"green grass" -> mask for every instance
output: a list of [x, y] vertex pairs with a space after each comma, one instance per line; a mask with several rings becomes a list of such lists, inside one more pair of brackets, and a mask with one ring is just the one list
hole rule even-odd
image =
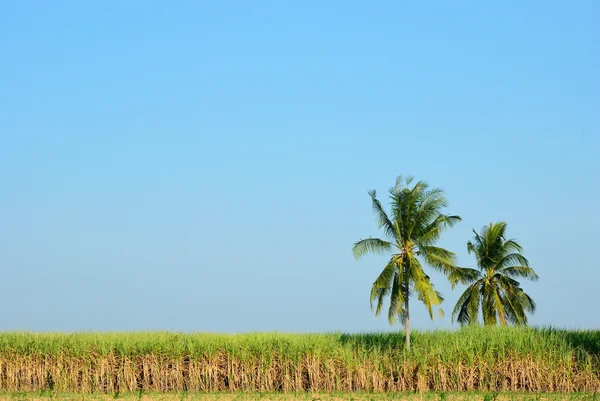
[[576, 351], [579, 361], [586, 362], [591, 357], [600, 355], [600, 330], [585, 330], [581, 331], [546, 328], [487, 328], [478, 327], [449, 331], [413, 332], [412, 337], [413, 348], [410, 356], [404, 353], [404, 334], [397, 333], [344, 334], [340, 333], [318, 334], [298, 334], [254, 333], [229, 335], [223, 334], [189, 334], [161, 332], [115, 333], [39, 333], [7, 332], [0, 333], [0, 355], [27, 355], [84, 357], [92, 353], [104, 356], [111, 354], [126, 356], [157, 354], [174, 357], [186, 356], [197, 357], [209, 356], [224, 351], [230, 355], [242, 358], [259, 356], [266, 357], [275, 354], [292, 359], [304, 354], [355, 358], [394, 355], [414, 360], [429, 359], [433, 356], [446, 360], [470, 360], [476, 357], [497, 360], [501, 354], [531, 355], [547, 357], [549, 353], [558, 360], [571, 357]]
[[548, 328], [490, 328], [474, 327], [454, 331], [413, 332], [411, 353], [404, 352], [404, 334], [398, 333], [344, 334], [340, 333], [314, 334], [253, 333], [229, 335], [222, 334], [141, 333], [0, 333], [0, 390], [42, 389], [98, 391], [146, 389], [163, 391], [185, 389], [219, 391], [326, 390], [463, 390], [592, 391], [600, 389], [600, 330], [579, 331]]

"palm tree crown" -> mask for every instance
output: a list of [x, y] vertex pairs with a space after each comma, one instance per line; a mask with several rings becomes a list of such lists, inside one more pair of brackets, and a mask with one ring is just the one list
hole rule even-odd
[[465, 284], [470, 284], [458, 300], [453, 312], [453, 317], [461, 324], [477, 324], [480, 307], [482, 312], [484, 325], [504, 325], [508, 323], [521, 324], [527, 324], [526, 312], [534, 313], [535, 309], [535, 303], [531, 297], [525, 293], [516, 279], [522, 278], [534, 281], [539, 277], [529, 265], [528, 260], [521, 254], [522, 248], [514, 239], [506, 239], [505, 235], [507, 224], [503, 221], [484, 227], [479, 234], [474, 230], [475, 238], [467, 243], [468, 252], [475, 255], [479, 270], [462, 268], [456, 281]]
[[423, 268], [424, 263], [453, 277], [461, 272], [456, 266], [454, 253], [435, 245], [443, 229], [452, 226], [460, 220], [460, 216], [451, 216], [440, 213], [448, 205], [444, 192], [439, 189], [430, 189], [426, 183], [420, 181], [410, 188], [412, 177], [404, 179], [400, 176], [389, 192], [391, 211], [389, 216], [384, 210], [374, 191], [368, 192], [372, 199], [373, 209], [380, 228], [385, 233], [385, 239], [374, 238], [362, 239], [354, 244], [353, 250], [356, 260], [367, 253], [392, 254], [386, 266], [373, 284], [371, 292], [371, 307], [376, 300], [376, 315], [380, 314], [384, 299], [389, 296], [390, 302], [388, 316], [391, 325], [398, 316], [405, 324], [407, 348], [410, 348], [409, 311], [409, 298], [412, 293], [427, 307], [430, 317], [433, 318], [433, 307], [440, 305], [443, 299], [441, 294], [437, 292]]

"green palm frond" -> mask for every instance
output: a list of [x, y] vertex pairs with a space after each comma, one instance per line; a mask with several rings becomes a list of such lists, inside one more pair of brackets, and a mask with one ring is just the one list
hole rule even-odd
[[396, 179], [395, 184], [396, 185], [390, 189], [398, 191], [402, 190], [406, 188], [413, 182], [414, 178], [414, 177], [409, 175], [409, 176], [404, 177], [403, 175], [399, 175]]
[[420, 250], [427, 264], [435, 269], [444, 273], [449, 279], [454, 288], [459, 279], [463, 277], [467, 272], [461, 272], [459, 267], [456, 266], [456, 256], [454, 253], [442, 248], [431, 246], [424, 247], [421, 247]]
[[522, 297], [523, 292], [521, 288], [519, 288], [518, 283], [508, 277], [497, 275], [498, 289], [499, 297], [502, 301], [506, 316], [506, 320], [514, 324], [527, 324], [527, 319], [524, 309], [521, 297]]
[[353, 251], [355, 259], [358, 259], [362, 256], [368, 253], [372, 253], [377, 254], [384, 255], [392, 251], [395, 247], [395, 245], [387, 241], [377, 238], [366, 238], [368, 239], [363, 239], [355, 243], [353, 247]]
[[397, 270], [393, 262], [391, 260], [378, 277], [373, 284], [370, 298], [371, 308], [373, 310], [373, 302], [377, 299], [376, 313], [377, 317], [380, 313], [383, 305], [383, 301], [385, 297], [389, 294], [392, 288], [393, 281]]
[[481, 289], [483, 285], [483, 281], [479, 281], [475, 283], [475, 284], [472, 290], [473, 292], [472, 296], [467, 306], [470, 319], [469, 324], [474, 325], [478, 323], [478, 315], [480, 306], [481, 296]]
[[413, 233], [413, 237], [418, 240], [418, 244], [421, 246], [427, 246], [435, 244], [439, 239], [441, 234], [447, 227], [452, 227], [462, 220], [459, 216], [449, 216], [440, 214], [432, 221], [425, 224]]
[[505, 251], [505, 253], [521, 253], [522, 249], [522, 246], [515, 241], [517, 240], [512, 239], [508, 239], [503, 243], [503, 247]]
[[[417, 238], [422, 236], [432, 222], [435, 222], [440, 216], [440, 210], [448, 205], [444, 193], [441, 189], [432, 189], [430, 190], [424, 190], [419, 200], [415, 205], [414, 216], [411, 220], [408, 233], [411, 238]], [[436, 227], [441, 228], [439, 224]]]
[[429, 276], [425, 274], [421, 265], [417, 258], [411, 257], [410, 262], [411, 269], [410, 273], [414, 288], [415, 293], [417, 294], [417, 298], [426, 306], [431, 319], [433, 319], [433, 305], [439, 306], [443, 299], [438, 298], [438, 293], [434, 288], [430, 280]]
[[504, 268], [509, 267], [512, 265], [518, 265], [529, 266], [528, 260], [520, 253], [513, 252], [511, 253], [507, 253], [501, 256], [497, 264], [497, 268]]
[[518, 287], [520, 286], [520, 282], [502, 273], [495, 273], [492, 279], [494, 283], [494, 284], [498, 285], [509, 286]]
[[388, 262], [388, 264], [380, 274], [377, 278], [373, 284], [373, 288], [389, 288], [391, 285], [393, 277], [397, 270], [393, 258]]
[[524, 291], [521, 295], [522, 302], [525, 310], [530, 313], [534, 313], [536, 309], [536, 304], [532, 298], [527, 294]]
[[409, 239], [408, 233], [408, 229], [406, 220], [410, 218], [407, 205], [410, 201], [410, 194], [404, 190], [399, 191], [390, 191], [390, 202], [392, 209], [391, 217], [397, 233], [398, 239], [401, 242]]
[[507, 321], [506, 310], [505, 306], [507, 303], [501, 295], [498, 287], [492, 287], [492, 289], [494, 304], [495, 313], [497, 314], [500, 325], [506, 325]]
[[531, 312], [535, 312], [535, 303], [523, 290], [520, 286], [520, 283], [512, 278], [504, 275], [497, 274], [498, 278], [497, 279], [503, 291], [512, 296], [516, 296], [519, 300], [519, 302], [522, 306], [524, 310]]
[[438, 226], [434, 226], [432, 227], [428, 227], [423, 230], [423, 234], [418, 236], [419, 240], [417, 245], [421, 248], [427, 246], [431, 246], [438, 241], [440, 237], [442, 232], [442, 228]]
[[487, 242], [490, 243], [496, 241], [501, 241], [505, 239], [505, 234], [507, 226], [506, 222], [498, 222], [496, 223], [490, 223], [489, 226], [485, 226], [482, 228], [482, 232], [486, 232]]
[[477, 280], [482, 276], [480, 271], [475, 269], [457, 267], [448, 274], [448, 278], [450, 282], [453, 290], [457, 284], [467, 285]]
[[403, 310], [404, 294], [402, 294], [400, 282], [401, 279], [399, 274], [395, 273], [393, 281], [392, 286], [390, 297], [390, 304], [388, 312], [388, 320], [391, 326], [393, 325], [397, 316], [402, 314]]
[[371, 293], [370, 299], [371, 306], [371, 310], [373, 310], [373, 303], [376, 299], [377, 302], [375, 310], [375, 315], [379, 317], [386, 296], [388, 296], [391, 290], [390, 288], [372, 288]]
[[495, 291], [492, 285], [488, 285], [485, 283], [483, 283], [481, 292], [482, 312], [483, 317], [484, 325], [497, 325], [497, 315], [495, 295]]
[[445, 228], [449, 228], [453, 227], [457, 224], [462, 221], [461, 217], [457, 215], [445, 215], [441, 214], [437, 219], [437, 223], [440, 224], [441, 227]]
[[502, 270], [501, 269], [502, 274], [512, 278], [515, 277], [525, 278], [532, 281], [536, 281], [540, 278], [538, 276], [532, 268], [527, 266], [511, 266]]
[[467, 324], [473, 324], [476, 320], [478, 306], [474, 313], [471, 313], [470, 307], [474, 300], [479, 300], [479, 295], [478, 291], [480, 284], [479, 280], [467, 287], [467, 288], [460, 297], [453, 310], [452, 319], [455, 320], [462, 325]]
[[425, 276], [421, 278], [414, 281], [414, 290], [417, 295], [417, 297], [425, 306], [428, 312], [431, 319], [433, 319], [433, 306], [437, 306], [441, 305], [443, 298], [441, 300], [438, 296], [438, 292], [434, 290], [434, 288], [428, 276]]
[[467, 244], [467, 250], [469, 254], [473, 254], [476, 256], [477, 260], [477, 264], [480, 265], [479, 260], [479, 254], [478, 250], [479, 248], [477, 242], [474, 243], [470, 241], [468, 241]]
[[394, 225], [383, 208], [379, 200], [377, 199], [375, 190], [373, 190], [368, 192], [372, 199], [372, 205], [373, 211], [377, 219], [378, 223], [378, 228], [383, 229], [386, 235], [389, 240], [395, 240], [397, 236]]

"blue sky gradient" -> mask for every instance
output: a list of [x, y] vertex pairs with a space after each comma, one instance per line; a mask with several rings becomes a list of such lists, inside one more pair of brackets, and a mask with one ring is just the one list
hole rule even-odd
[[[509, 235], [518, 239], [541, 281], [523, 284], [539, 305], [533, 324], [588, 328], [600, 327], [594, 305], [600, 305], [600, 266], [594, 251], [599, 244], [600, 164], [600, 3], [593, 1], [470, 2], [428, 3], [335, 1], [271, 2], [118, 2], [26, 1], [0, 3], [0, 303], [0, 330], [169, 330], [231, 332], [262, 331], [358, 331], [391, 330], [384, 315], [376, 319], [369, 307], [369, 288], [386, 261], [376, 256], [354, 261], [351, 249], [356, 240], [378, 234], [367, 191], [374, 188], [383, 196], [399, 174], [413, 175], [447, 191], [451, 212], [463, 216], [463, 222], [443, 235], [441, 244], [457, 253], [461, 266], [475, 266], [464, 245], [475, 230], [492, 221], [507, 220]], [[412, 303], [412, 328], [454, 328], [449, 317], [461, 287], [453, 292], [443, 277], [433, 273], [435, 286], [444, 293], [446, 318], [430, 321], [423, 306]]]

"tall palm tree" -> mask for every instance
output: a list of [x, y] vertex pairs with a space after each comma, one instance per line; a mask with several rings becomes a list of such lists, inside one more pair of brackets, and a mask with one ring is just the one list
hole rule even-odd
[[527, 324], [526, 312], [534, 313], [536, 305], [532, 298], [523, 291], [517, 278], [522, 278], [534, 281], [539, 277], [529, 265], [528, 260], [521, 254], [522, 248], [514, 239], [506, 239], [505, 235], [507, 224], [502, 221], [482, 228], [480, 234], [473, 230], [475, 236], [474, 240], [467, 243], [467, 251], [475, 255], [479, 270], [462, 268], [458, 275], [464, 284], [470, 284], [458, 300], [453, 312], [453, 318], [461, 324], [477, 324], [480, 307], [485, 325], [504, 325], [508, 323], [521, 324]]
[[385, 233], [385, 239], [374, 238], [362, 239], [354, 244], [353, 250], [356, 260], [367, 253], [384, 254], [391, 254], [389, 261], [373, 284], [370, 298], [372, 307], [377, 300], [376, 315], [380, 314], [384, 299], [389, 295], [390, 301], [388, 318], [391, 325], [398, 316], [404, 323], [406, 334], [406, 349], [410, 351], [410, 327], [409, 298], [412, 293], [416, 293], [418, 299], [424, 303], [433, 319], [433, 306], [439, 306], [444, 299], [435, 289], [423, 267], [426, 264], [453, 277], [460, 272], [455, 263], [455, 254], [447, 250], [434, 246], [444, 228], [452, 226], [460, 220], [460, 216], [448, 216], [440, 212], [448, 205], [444, 192], [440, 189], [430, 189], [426, 183], [419, 181], [411, 187], [412, 177], [404, 179], [401, 175], [389, 192], [391, 211], [389, 216], [384, 210], [374, 191], [368, 192], [372, 199], [372, 206], [380, 228]]

